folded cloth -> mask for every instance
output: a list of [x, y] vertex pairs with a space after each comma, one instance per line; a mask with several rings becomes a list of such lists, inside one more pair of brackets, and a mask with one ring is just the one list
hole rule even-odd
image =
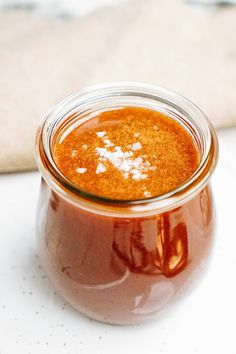
[[220, 5], [224, 6], [227, 5], [236, 4], [236, 0], [184, 0], [190, 3], [196, 3], [202, 5]]
[[34, 17], [29, 12], [0, 12], [0, 46], [1, 50], [0, 61], [0, 120], [1, 124], [0, 137], [0, 172], [31, 169], [35, 168], [34, 153], [34, 140], [37, 126], [43, 113], [58, 100], [85, 85], [114, 80], [135, 80], [164, 86], [177, 91], [189, 98], [202, 108], [217, 127], [226, 126], [236, 123], [236, 41], [231, 39], [236, 31], [236, 7], [228, 7], [206, 12], [197, 6], [188, 6], [180, 0], [169, 1], [157, 0], [133, 0], [116, 8], [104, 9], [81, 19], [66, 20], [58, 19], [43, 19]]

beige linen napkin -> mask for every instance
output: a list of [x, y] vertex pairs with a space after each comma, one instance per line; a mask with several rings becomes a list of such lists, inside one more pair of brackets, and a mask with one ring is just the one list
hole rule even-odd
[[236, 42], [234, 38], [236, 31], [236, 7], [221, 8], [213, 11], [206, 11], [197, 6], [188, 6], [180, 0], [131, 0], [127, 4], [114, 8], [102, 10], [82, 19], [65, 20], [36, 18], [25, 12], [4, 12], [0, 13], [0, 162], [0, 172], [30, 169], [35, 167], [33, 152], [36, 129], [41, 117], [48, 108], [61, 98], [85, 85], [112, 80], [129, 80], [142, 81], [164, 86], [182, 93], [201, 107], [217, 127], [230, 125], [236, 122]]

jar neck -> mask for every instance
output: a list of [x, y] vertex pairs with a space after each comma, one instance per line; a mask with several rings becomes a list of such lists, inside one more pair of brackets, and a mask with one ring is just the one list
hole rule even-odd
[[[70, 202], [84, 209], [107, 215], [131, 215], [138, 216], [139, 214], [146, 215], [167, 211], [185, 203], [192, 198], [205, 187], [216, 166], [218, 155], [218, 144], [214, 129], [204, 114], [199, 108], [182, 96], [163, 88], [137, 83], [113, 83], [109, 84], [97, 85], [80, 91], [68, 97], [51, 109], [46, 115], [43, 122], [38, 131], [36, 143], [36, 159], [42, 175], [50, 187]], [[54, 162], [52, 151], [56, 136], [63, 130], [70, 131], [77, 124], [81, 124], [101, 112], [130, 106], [146, 108], [158, 111], [170, 116], [189, 131], [199, 151], [200, 157], [200, 163], [193, 175], [180, 186], [174, 190], [159, 196], [146, 199], [130, 201], [105, 199], [82, 191], [62, 174]]]

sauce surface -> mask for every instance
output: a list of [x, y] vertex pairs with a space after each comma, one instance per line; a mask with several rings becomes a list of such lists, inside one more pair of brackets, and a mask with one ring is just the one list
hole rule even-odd
[[193, 174], [199, 163], [199, 153], [189, 132], [172, 118], [156, 111], [140, 108], [129, 107], [103, 112], [78, 126], [71, 131], [59, 134], [54, 146], [54, 159], [62, 174], [82, 190], [97, 196], [118, 200], [132, 200], [143, 199], [161, 195], [174, 189], [181, 185]]

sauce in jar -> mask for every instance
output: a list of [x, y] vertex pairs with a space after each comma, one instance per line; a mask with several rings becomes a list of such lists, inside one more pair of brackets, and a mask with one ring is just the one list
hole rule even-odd
[[[212, 128], [201, 111], [187, 100], [173, 93], [144, 85], [137, 88], [129, 85], [108, 86], [81, 93], [55, 107], [46, 118], [44, 125], [39, 129], [36, 154], [40, 170], [43, 176], [37, 217], [39, 254], [45, 269], [57, 290], [74, 307], [87, 316], [101, 321], [116, 324], [128, 324], [139, 323], [155, 317], [161, 311], [185, 295], [198, 283], [207, 265], [212, 245], [214, 230], [214, 211], [212, 195], [208, 180], [216, 164], [217, 152], [217, 142]], [[127, 104], [136, 101], [138, 95], [144, 106]], [[168, 107], [162, 107], [162, 100]], [[186, 117], [182, 114], [184, 106]], [[149, 108], [151, 99], [153, 107]]]
[[199, 153], [190, 134], [178, 123], [173, 119], [159, 112], [141, 108], [130, 107], [121, 109], [108, 111], [102, 113], [71, 130], [60, 133], [54, 147], [54, 159], [61, 172], [81, 189], [91, 194], [111, 199], [132, 200], [158, 196], [176, 188], [191, 176], [199, 164]]

